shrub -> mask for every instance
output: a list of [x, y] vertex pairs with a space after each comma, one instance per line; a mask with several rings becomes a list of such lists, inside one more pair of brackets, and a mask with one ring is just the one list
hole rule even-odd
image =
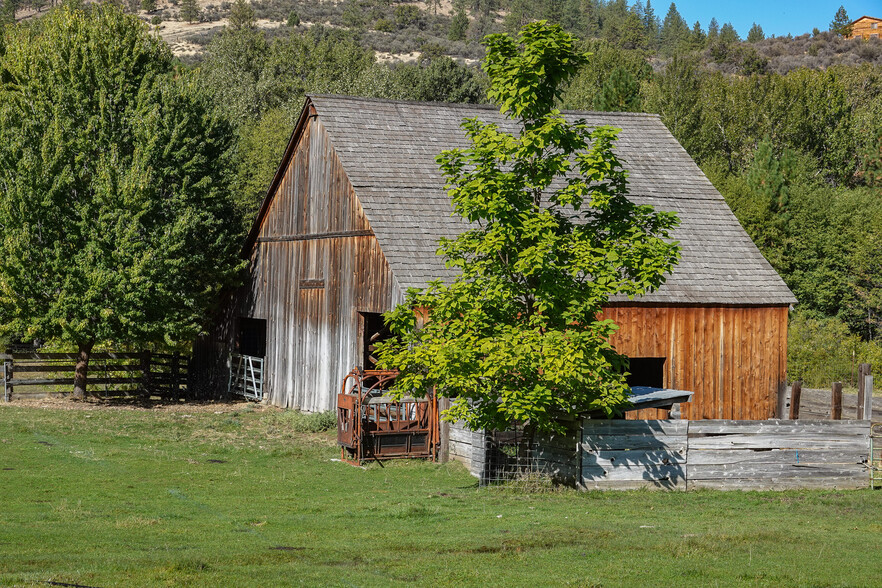
[[385, 18], [380, 18], [375, 21], [373, 28], [377, 31], [390, 33], [395, 30], [395, 26], [393, 22]]

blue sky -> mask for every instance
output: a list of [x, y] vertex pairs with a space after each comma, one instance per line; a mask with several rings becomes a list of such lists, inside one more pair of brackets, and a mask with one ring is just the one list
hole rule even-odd
[[[845, 1], [841, 0], [822, 1], [817, 0], [724, 0], [713, 2], [697, 0], [679, 0], [674, 2], [679, 12], [691, 27], [697, 19], [701, 22], [702, 28], [706, 30], [711, 17], [715, 17], [720, 24], [731, 22], [742, 38], [746, 36], [754, 22], [760, 25], [766, 35], [786, 36], [789, 32], [795, 36], [809, 32], [815, 27], [821, 30], [827, 30], [840, 5], [844, 5], [849, 17], [853, 20], [865, 14], [882, 18], [882, 0]], [[652, 0], [652, 6], [657, 16], [663, 20], [670, 6], [670, 0]]]

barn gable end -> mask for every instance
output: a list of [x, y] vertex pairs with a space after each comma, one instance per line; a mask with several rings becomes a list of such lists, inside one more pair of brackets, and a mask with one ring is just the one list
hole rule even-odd
[[253, 319], [265, 321], [266, 395], [269, 403], [311, 411], [334, 410], [337, 386], [352, 366], [360, 363], [360, 332], [363, 313], [379, 313], [388, 310], [399, 295], [392, 274], [329, 136], [319, 117], [305, 111], [296, 130], [251, 235], [249, 283], [239, 291], [237, 316], [232, 320]]

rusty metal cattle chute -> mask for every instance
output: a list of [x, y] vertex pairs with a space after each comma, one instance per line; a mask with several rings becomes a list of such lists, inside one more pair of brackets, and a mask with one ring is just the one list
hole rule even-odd
[[422, 399], [404, 398], [397, 402], [387, 395], [397, 376], [398, 371], [366, 370], [355, 368], [344, 379], [341, 391], [337, 398], [338, 443], [341, 447], [341, 456], [344, 461], [355, 464], [371, 459], [418, 458], [434, 459], [440, 442], [439, 435], [437, 398], [433, 396]]

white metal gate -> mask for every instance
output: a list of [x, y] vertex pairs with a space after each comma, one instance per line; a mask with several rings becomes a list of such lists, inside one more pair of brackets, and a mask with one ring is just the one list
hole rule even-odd
[[260, 357], [235, 354], [231, 354], [230, 365], [229, 392], [259, 402], [263, 400], [263, 391], [265, 359]]

